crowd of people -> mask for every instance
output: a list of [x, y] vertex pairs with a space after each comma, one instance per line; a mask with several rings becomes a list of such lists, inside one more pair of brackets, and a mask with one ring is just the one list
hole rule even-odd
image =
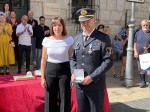
[[[38, 70], [40, 69], [40, 63], [42, 55], [42, 40], [46, 37], [50, 36], [50, 32], [49, 28], [50, 27], [45, 25], [45, 18], [44, 16], [40, 16], [39, 19], [39, 25], [37, 20], [33, 18], [34, 14], [33, 11], [29, 10], [27, 14], [22, 16], [21, 20], [17, 19], [17, 16], [15, 11], [11, 11], [10, 5], [7, 2], [4, 6], [3, 11], [0, 12], [0, 30], [1, 34], [0, 49], [0, 60], [3, 60], [1, 61], [0, 62], [0, 74], [2, 75], [11, 73], [9, 71], [9, 65], [18, 65], [18, 74], [21, 74], [22, 70], [21, 69], [23, 64], [27, 65], [26, 66], [26, 72], [30, 71], [31, 59], [32, 59], [32, 62], [35, 66], [35, 69]], [[31, 52], [32, 54], [32, 58], [31, 57]]]
[[[82, 32], [73, 38], [72, 36], [68, 36], [66, 28], [64, 21], [61, 17], [55, 17], [51, 20], [50, 27], [45, 25], [45, 17], [40, 15], [39, 20], [39, 25], [37, 20], [33, 18], [33, 11], [29, 10], [27, 14], [22, 16], [21, 20], [17, 20], [15, 11], [11, 11], [9, 4], [5, 4], [3, 12], [1, 12], [0, 17], [0, 75], [9, 74], [9, 65], [17, 63], [18, 67], [18, 74], [22, 74], [22, 66], [24, 59], [26, 64], [26, 72], [30, 71], [31, 57], [32, 52], [32, 63], [35, 64], [36, 69], [41, 71], [41, 84], [44, 89], [45, 87], [45, 112], [71, 112], [71, 86], [76, 86], [76, 94], [78, 106], [78, 112], [102, 112], [105, 110], [104, 106], [105, 100], [109, 99], [105, 97], [107, 92], [105, 77], [106, 72], [110, 69], [112, 69], [112, 74], [114, 78], [119, 77], [120, 75], [120, 80], [124, 80], [125, 76], [125, 72], [127, 52], [129, 30], [128, 26], [125, 28], [124, 33], [118, 33], [117, 35], [113, 36], [110, 26], [106, 26], [102, 24], [95, 28], [96, 19], [95, 18], [95, 10], [87, 8], [83, 8], [78, 10], [76, 14], [79, 18], [79, 21], [83, 32]], [[141, 25], [141, 29], [137, 30], [135, 34], [134, 43], [134, 56], [138, 61], [138, 66], [139, 64], [139, 54], [145, 53], [145, 51], [150, 52], [150, 39], [149, 20], [142, 20]], [[114, 54], [117, 54], [117, 60], [122, 60], [122, 64], [120, 74], [117, 74], [114, 63], [113, 62]], [[82, 69], [84, 72], [84, 79], [80, 82], [75, 82], [76, 78], [74, 71], [76, 69]], [[141, 70], [139, 66], [139, 70], [141, 81], [140, 87], [142, 88], [147, 86], [145, 79], [146, 72]], [[148, 78], [149, 89], [150, 87], [150, 71], [147, 72]]]
[[[108, 26], [106, 26], [102, 24], [101, 24], [97, 27], [97, 31], [98, 30], [105, 33], [109, 35], [109, 36], [112, 41], [113, 55], [113, 59], [117, 60], [122, 61], [120, 72], [119, 70], [117, 74], [116, 72], [114, 64], [113, 63], [112, 70], [113, 75], [116, 79], [116, 77], [120, 77], [121, 82], [123, 79], [124, 81], [125, 75], [126, 60], [127, 54], [128, 39], [129, 33], [129, 27], [127, 26], [121, 31], [117, 34], [113, 36], [109, 34], [112, 34], [112, 32], [110, 33], [108, 33]], [[140, 67], [139, 56], [140, 55], [146, 53], [144, 52], [145, 48], [148, 54], [150, 51], [150, 45], [149, 47], [150, 41], [149, 43], [150, 35], [150, 31], [149, 20], [142, 20], [141, 23], [140, 27], [134, 31], [134, 36], [133, 34], [134, 40], [134, 48], [133, 52], [134, 56], [134, 59], [137, 59], [138, 64], [137, 65], [140, 73], [140, 77], [141, 81], [140, 88], [147, 87], [147, 85], [145, 79], [145, 74], [146, 72], [143, 72]], [[148, 77], [148, 82], [150, 85], [150, 80], [149, 71], [147, 73]], [[136, 45], [137, 43], [137, 39], [138, 41], [138, 46]], [[144, 32], [144, 34], [140, 33], [143, 32]], [[144, 27], [143, 25], [144, 23]], [[138, 36], [138, 39], [137, 38]], [[150, 86], [149, 87], [150, 89]]]

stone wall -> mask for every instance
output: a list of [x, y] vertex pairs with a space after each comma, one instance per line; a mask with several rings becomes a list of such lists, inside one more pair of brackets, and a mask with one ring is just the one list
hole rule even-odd
[[[34, 11], [34, 16], [38, 21], [39, 16], [43, 15], [44, 16], [46, 17], [46, 23], [49, 27], [50, 22], [52, 17], [57, 16], [59, 16], [63, 18], [64, 19], [67, 26], [68, 34], [71, 35], [75, 35], [76, 33], [77, 25], [74, 24], [70, 18], [71, 18], [71, 12], [70, 8], [71, 8], [70, 4], [71, 0], [30, 0], [30, 9]], [[125, 21], [125, 13], [127, 10], [127, 22], [129, 22], [131, 13], [131, 4], [130, 2], [126, 2], [126, 0], [100, 0], [100, 4], [97, 4], [95, 5], [99, 5], [99, 9], [97, 9], [99, 13], [98, 15], [99, 15], [97, 22], [97, 26], [99, 24], [103, 24], [108, 25], [111, 27], [114, 34], [118, 32], [123, 25], [124, 27]], [[140, 4], [136, 3], [135, 6], [135, 17], [136, 21], [135, 23], [136, 27], [139, 25], [141, 20], [143, 19], [147, 19], [149, 18], [150, 8], [149, 10], [150, 4], [150, 0], [145, 0], [145, 2], [144, 4]], [[95, 0], [95, 3], [97, 3], [97, 0]]]
[[[126, 0], [100, 0], [100, 18], [99, 16], [100, 20], [99, 23], [111, 26], [112, 30], [114, 33], [114, 34], [118, 32], [121, 28], [121, 27], [125, 25], [125, 14], [127, 10], [127, 22], [129, 23], [131, 12], [131, 2], [126, 2]], [[149, 6], [150, 8], [150, 0], [145, 0], [145, 3], [143, 4], [136, 3], [135, 6], [135, 19], [136, 21], [135, 24], [137, 28], [138, 26], [139, 25], [141, 20], [144, 19], [149, 19], [149, 15], [150, 11]]]

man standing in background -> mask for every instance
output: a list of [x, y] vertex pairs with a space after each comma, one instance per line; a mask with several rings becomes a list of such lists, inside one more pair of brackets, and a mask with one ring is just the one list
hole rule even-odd
[[[143, 88], [147, 86], [145, 79], [145, 76], [146, 72], [141, 70], [139, 59], [139, 55], [146, 53], [150, 53], [150, 33], [149, 24], [149, 20], [142, 20], [141, 22], [141, 26], [142, 28], [135, 33], [134, 46], [134, 57], [137, 58], [138, 63], [138, 67], [140, 75], [141, 82], [140, 87], [141, 88]], [[147, 71], [148, 79], [149, 87], [150, 89], [150, 71]]]
[[45, 25], [45, 17], [44, 16], [40, 16], [39, 18], [40, 24], [37, 26], [36, 31], [36, 52], [37, 50], [36, 55], [36, 69], [39, 70], [40, 68], [41, 59], [42, 55], [42, 42], [44, 38], [45, 37], [49, 37], [50, 36], [50, 32], [49, 27]]
[[33, 33], [33, 35], [31, 39], [32, 49], [32, 60], [34, 65], [36, 65], [36, 31], [35, 31], [38, 24], [37, 20], [33, 18], [34, 13], [32, 13], [34, 12], [30, 10], [28, 11], [28, 15], [29, 21], [28, 19], [28, 24], [32, 25]]
[[18, 74], [21, 74], [22, 60], [24, 52], [25, 52], [26, 62], [26, 72], [30, 71], [30, 61], [31, 45], [31, 37], [33, 34], [32, 26], [31, 25], [27, 23], [28, 19], [28, 16], [27, 15], [23, 15], [21, 19], [21, 24], [18, 25], [16, 29], [16, 34], [18, 37], [18, 54], [19, 52], [18, 57]]

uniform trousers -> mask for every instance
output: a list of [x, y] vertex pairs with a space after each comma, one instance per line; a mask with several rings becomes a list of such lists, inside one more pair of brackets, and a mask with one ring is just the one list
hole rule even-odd
[[98, 90], [83, 90], [77, 87], [76, 86], [76, 91], [78, 106], [78, 112], [104, 112], [104, 107], [103, 109], [104, 105], [103, 107], [104, 103], [104, 91]]
[[68, 62], [59, 63], [55, 63], [47, 62], [45, 72], [46, 85], [47, 85], [45, 92], [45, 112], [71, 112], [71, 95], [70, 82], [71, 78], [70, 63]]

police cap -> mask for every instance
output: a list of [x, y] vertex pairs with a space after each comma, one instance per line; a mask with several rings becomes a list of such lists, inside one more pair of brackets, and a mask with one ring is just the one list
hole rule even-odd
[[83, 9], [79, 9], [76, 13], [77, 14], [79, 18], [78, 21], [82, 21], [80, 22], [85, 21], [86, 21], [94, 17], [95, 11], [95, 10], [88, 8], [81, 8]]

